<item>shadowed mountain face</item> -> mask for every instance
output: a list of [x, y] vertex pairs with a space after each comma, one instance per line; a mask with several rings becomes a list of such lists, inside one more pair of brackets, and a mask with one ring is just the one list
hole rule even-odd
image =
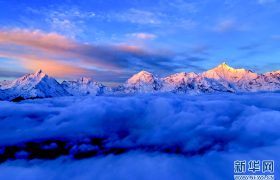
[[34, 74], [28, 74], [14, 81], [4, 81], [0, 82], [0, 100], [12, 100], [19, 97], [26, 99], [67, 96], [74, 95], [72, 96], [96, 95], [136, 93], [145, 93], [168, 92], [193, 95], [207, 93], [230, 92], [230, 93], [241, 92], [275, 91], [280, 89], [280, 71], [269, 72], [264, 74], [259, 74], [243, 69], [235, 69], [230, 67], [225, 63], [224, 63], [208, 71], [198, 74], [181, 72], [165, 78], [159, 78], [148, 72], [142, 71], [127, 80], [123, 85], [116, 88], [107, 87], [99, 83], [95, 82], [90, 78], [80, 78], [76, 80], [66, 81], [60, 84], [54, 79], [45, 74], [40, 70]]

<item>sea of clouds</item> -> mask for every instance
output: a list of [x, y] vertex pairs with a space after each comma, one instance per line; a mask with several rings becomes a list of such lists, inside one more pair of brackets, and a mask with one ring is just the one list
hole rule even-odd
[[[63, 155], [54, 160], [38, 159], [26, 160], [30, 153], [25, 151], [16, 152], [16, 160], [8, 160], [0, 164], [0, 179], [150, 179], [233, 179], [234, 173], [234, 160], [275, 160], [275, 176], [278, 177], [280, 168], [280, 139], [280, 93], [271, 93], [219, 94], [193, 96], [175, 95], [170, 93], [117, 96], [100, 96], [70, 97], [30, 100], [23, 101], [18, 103], [4, 101], [0, 102], [0, 154], [5, 153], [5, 147], [12, 146], [25, 147], [24, 143], [33, 142], [42, 142], [48, 140], [66, 140], [71, 148], [68, 155]], [[100, 147], [88, 144], [91, 138], [104, 139], [102, 147], [109, 149], [115, 148], [126, 149], [124, 153], [118, 155], [110, 154], [106, 155], [101, 153], [97, 156], [76, 160], [73, 155], [78, 152], [96, 151], [102, 152]], [[41, 147], [42, 149], [49, 150], [59, 147], [55, 142]]]

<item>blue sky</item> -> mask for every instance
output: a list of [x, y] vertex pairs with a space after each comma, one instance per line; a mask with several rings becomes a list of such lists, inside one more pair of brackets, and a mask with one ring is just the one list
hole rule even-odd
[[79, 77], [90, 77], [105, 84], [115, 85], [122, 83], [128, 78], [139, 71], [144, 70], [164, 77], [179, 72], [192, 72], [199, 73], [214, 67], [224, 62], [235, 68], [243, 68], [260, 73], [271, 71], [280, 70], [279, 52], [280, 42], [280, 3], [276, 0], [200, 0], [194, 1], [188, 0], [157, 0], [153, 1], [147, 0], [101, 0], [61, 1], [57, 0], [41, 1], [29, 0], [21, 1], [9, 0], [0, 0], [0, 23], [0, 80], [6, 79], [10, 80], [35, 71], [40, 68], [49, 75], [59, 79], [71, 79]]

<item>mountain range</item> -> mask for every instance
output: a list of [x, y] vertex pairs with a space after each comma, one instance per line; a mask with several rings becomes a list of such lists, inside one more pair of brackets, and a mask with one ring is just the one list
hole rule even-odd
[[107, 87], [99, 83], [94, 81], [90, 78], [81, 78], [69, 81], [64, 81], [60, 84], [53, 78], [45, 74], [40, 70], [33, 74], [28, 74], [13, 81], [4, 81], [0, 82], [0, 100], [6, 100], [44, 98], [50, 97], [71, 96], [100, 95], [126, 93], [146, 93], [169, 92], [193, 95], [207, 93], [230, 92], [228, 93], [245, 92], [272, 91], [280, 90], [280, 71], [268, 72], [264, 74], [258, 74], [249, 70], [241, 69], [235, 69], [230, 67], [225, 63], [200, 74], [180, 72], [165, 78], [159, 78], [148, 72], [142, 71], [130, 78], [122, 85], [116, 88]]

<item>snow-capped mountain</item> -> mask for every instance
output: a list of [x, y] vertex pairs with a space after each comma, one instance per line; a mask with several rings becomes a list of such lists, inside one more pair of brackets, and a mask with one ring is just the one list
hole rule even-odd
[[126, 81], [122, 86], [118, 87], [117, 91], [125, 93], [148, 93], [155, 92], [159, 91], [162, 87], [163, 86], [161, 80], [150, 73], [145, 71], [142, 71], [137, 74], [136, 74], [131, 78]]
[[212, 69], [202, 73], [203, 74], [199, 74], [200, 76], [205, 77], [212, 79], [219, 80], [224, 80], [228, 82], [237, 82], [243, 78], [244, 76], [249, 74], [251, 72], [244, 69], [235, 69], [230, 67], [225, 63], [222, 64]]
[[205, 93], [224, 92], [234, 92], [234, 91], [228, 83], [222, 80], [221, 81], [217, 81], [206, 77], [200, 76], [194, 73], [177, 73], [179, 74], [172, 75], [169, 77], [161, 79], [165, 82], [162, 91], [171, 91], [176, 93], [197, 94]]
[[201, 74], [200, 75], [200, 76], [210, 78], [208, 79], [213, 79], [219, 82], [227, 87], [232, 87], [232, 90], [233, 88], [235, 92], [243, 92], [241, 91], [249, 92], [253, 92], [261, 90], [259, 86], [258, 88], [258, 83], [254, 83], [255, 79], [259, 78], [260, 75], [249, 70], [247, 71], [244, 69], [235, 69], [230, 67], [225, 63], [222, 64], [212, 69]]
[[271, 75], [272, 75], [280, 78], [280, 70], [278, 71], [268, 72], [264, 74], [268, 76]]
[[105, 86], [100, 83], [95, 82], [90, 78], [78, 78], [80, 79], [69, 81], [63, 81], [61, 85], [67, 92], [75, 96], [92, 95], [113, 94], [113, 89]]
[[224, 80], [217, 81], [217, 80], [198, 75], [194, 73], [186, 73], [184, 72], [175, 74], [165, 78], [158, 78], [154, 76], [154, 75], [150, 73], [145, 71], [141, 71], [140, 73], [136, 74], [117, 89], [117, 92], [130, 93], [144, 93], [167, 92], [181, 93], [190, 94], [212, 93], [217, 92], [235, 92], [231, 87], [229, 83]]
[[240, 81], [238, 81], [235, 85], [236, 90], [240, 92], [249, 92], [266, 91], [274, 91], [280, 88], [280, 85], [278, 79], [276, 83], [274, 80], [274, 76], [265, 76], [265, 75], [252, 73], [250, 76], [247, 75], [243, 77]]
[[202, 76], [217, 80], [218, 81], [224, 81], [228, 82], [233, 89], [237, 92], [247, 92], [268, 91], [272, 91], [279, 90], [280, 88], [280, 71], [269, 72], [264, 74], [258, 74], [253, 72], [249, 70], [247, 71], [244, 69], [234, 69], [230, 67], [225, 63], [223, 63], [217, 67], [203, 73], [200, 75]]
[[229, 93], [242, 92], [273, 91], [280, 90], [280, 71], [268, 72], [264, 74], [258, 74], [249, 70], [241, 69], [235, 69], [230, 67], [225, 63], [200, 74], [180, 72], [165, 78], [159, 78], [148, 72], [142, 71], [130, 78], [122, 85], [114, 89], [103, 85], [94, 81], [90, 78], [80, 78], [76, 80], [68, 81], [64, 81], [61, 85], [54, 79], [45, 74], [40, 70], [33, 74], [28, 74], [20, 78], [13, 81], [4, 81], [0, 82], [0, 100], [11, 100], [20, 97], [25, 98], [70, 96], [99, 95], [121, 93], [145, 93], [168, 92], [188, 94], [216, 93], [221, 92], [231, 92]]
[[187, 91], [187, 89], [193, 89], [193, 87], [192, 85], [188, 87], [187, 84], [191, 84], [197, 76], [196, 74], [192, 72], [193, 73], [189, 73], [181, 72], [183, 73], [178, 73], [170, 76], [166, 78], [163, 78], [162, 80], [164, 83], [164, 87], [163, 85], [162, 91], [186, 91], [182, 88], [185, 87]]
[[165, 78], [156, 78], [150, 73], [143, 71], [135, 75], [126, 82], [118, 90], [125, 93], [144, 93], [165, 92], [169, 92], [191, 94], [213, 93], [222, 92], [229, 92], [233, 93], [238, 92], [246, 92], [269, 91], [274, 91], [280, 89], [280, 71], [275, 71], [270, 73], [262, 74], [253, 73], [252, 71], [243, 69], [235, 69], [230, 67], [225, 63], [224, 63], [208, 71], [199, 74], [191, 73], [186, 73], [184, 72], [175, 74]]
[[0, 83], [0, 88], [4, 94], [3, 100], [10, 100], [19, 97], [21, 97], [25, 99], [28, 98], [43, 97], [41, 98], [50, 97], [54, 97], [65, 96], [69, 95], [69, 93], [65, 91], [59, 83], [54, 79], [45, 74], [40, 70], [33, 74], [28, 74], [23, 77], [20, 78], [13, 81], [4, 81]]

